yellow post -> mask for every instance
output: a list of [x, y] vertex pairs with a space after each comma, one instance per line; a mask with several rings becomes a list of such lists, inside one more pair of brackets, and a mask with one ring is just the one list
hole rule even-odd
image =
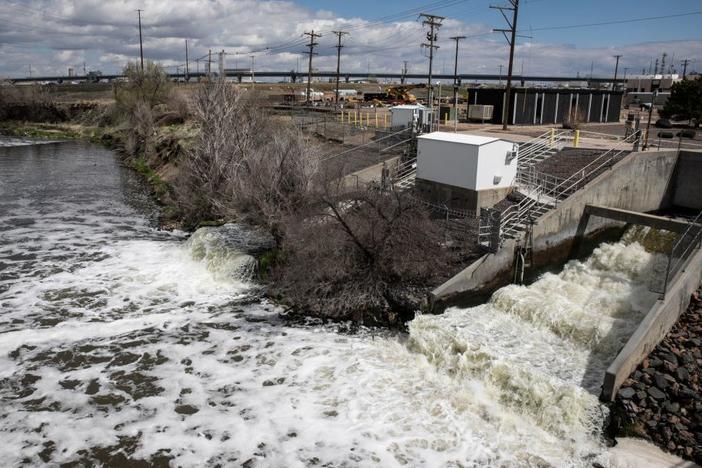
[[357, 121], [358, 117], [357, 111], [354, 111], [354, 125], [357, 125]]
[[555, 130], [556, 129], [552, 128], [550, 130], [550, 145], [551, 147], [554, 145], [555, 137]]
[[579, 147], [580, 132], [579, 130], [575, 130], [574, 141], [574, 147], [577, 148]]
[[384, 128], [387, 128], [387, 114], [384, 114]]
[[378, 115], [376, 110], [375, 117], [375, 126], [377, 129], [379, 125], [378, 122]]

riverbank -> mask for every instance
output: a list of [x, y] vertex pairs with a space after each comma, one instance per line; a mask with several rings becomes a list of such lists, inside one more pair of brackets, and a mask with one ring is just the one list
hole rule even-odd
[[702, 465], [702, 288], [693, 295], [688, 308], [664, 339], [649, 355], [623, 384], [612, 406], [611, 432], [617, 436], [631, 436], [640, 437], [651, 441], [664, 450]]

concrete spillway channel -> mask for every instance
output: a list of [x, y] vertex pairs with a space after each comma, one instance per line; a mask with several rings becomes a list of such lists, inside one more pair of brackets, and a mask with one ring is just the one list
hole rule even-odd
[[[630, 224], [640, 224], [677, 233], [680, 238], [685, 237], [687, 243], [684, 258], [674, 258], [675, 270], [672, 274], [658, 273], [666, 276], [665, 287], [656, 291], [660, 297], [650, 308], [627, 343], [607, 369], [602, 388], [602, 399], [611, 400], [621, 384], [651, 350], [665, 335], [688, 305], [690, 296], [702, 281], [702, 250], [699, 245], [702, 229], [698, 224], [673, 220], [647, 214], [673, 209], [702, 210], [702, 152], [692, 151], [631, 152], [607, 170], [590, 181], [582, 188], [536, 220], [531, 229], [532, 269], [538, 271], [558, 266], [582, 254], [583, 244], [599, 243], [607, 230]], [[497, 252], [486, 254], [432, 292], [430, 302], [437, 308], [464, 301], [471, 297], [486, 297], [512, 280], [515, 253], [526, 241], [525, 236], [505, 240]]]

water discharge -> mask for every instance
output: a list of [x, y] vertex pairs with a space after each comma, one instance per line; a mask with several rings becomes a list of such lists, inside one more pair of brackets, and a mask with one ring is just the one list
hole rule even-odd
[[570, 262], [559, 274], [547, 274], [528, 287], [510, 286], [499, 290], [487, 304], [468, 309], [451, 308], [441, 316], [419, 316], [410, 325], [410, 335], [364, 330], [351, 334], [317, 323], [292, 326], [281, 319], [277, 307], [252, 298], [257, 286], [248, 279], [250, 259], [221, 240], [211, 228], [186, 241], [184, 234], [157, 231], [152, 220], [156, 211], [140, 182], [117, 165], [111, 152], [75, 142], [0, 149], [0, 402], [0, 458], [5, 465], [79, 462], [117, 464], [128, 459], [185, 466], [218, 464], [256, 466], [588, 466], [611, 463], [600, 433], [605, 411], [596, 398], [605, 367], [630, 334], [653, 299], [644, 284], [654, 256], [632, 241], [601, 245], [586, 262]]

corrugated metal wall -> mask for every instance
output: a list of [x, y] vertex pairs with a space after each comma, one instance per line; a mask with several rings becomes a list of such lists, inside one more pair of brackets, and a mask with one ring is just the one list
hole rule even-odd
[[[569, 115], [578, 117], [580, 121], [589, 122], [618, 122], [622, 99], [622, 93], [603, 90], [575, 89], [571, 90], [557, 89], [515, 88], [508, 109], [509, 123], [518, 125], [561, 124]], [[502, 123], [502, 107], [504, 96], [504, 89], [474, 89], [469, 91], [469, 104], [494, 105], [494, 110], [492, 123]]]

